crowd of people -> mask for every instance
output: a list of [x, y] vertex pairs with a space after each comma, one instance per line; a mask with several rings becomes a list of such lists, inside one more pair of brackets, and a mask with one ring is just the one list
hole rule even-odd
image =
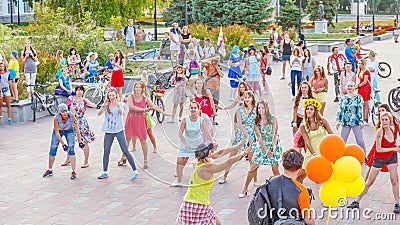
[[[270, 193], [275, 193], [278, 187], [287, 195], [298, 199], [298, 204], [288, 197], [283, 197], [283, 206], [303, 209], [310, 207], [307, 189], [302, 184], [306, 176], [305, 166], [310, 159], [319, 154], [319, 144], [324, 136], [335, 133], [324, 116], [327, 102], [326, 97], [329, 88], [334, 87], [337, 101], [336, 129], [340, 129], [340, 135], [346, 143], [351, 130], [353, 131], [357, 144], [367, 153], [363, 132], [364, 126], [368, 126], [369, 97], [378, 89], [376, 52], [361, 47], [360, 40], [347, 39], [344, 54], [339, 53], [338, 47], [334, 47], [326, 62], [317, 62], [305, 44], [304, 33], [297, 45], [285, 31], [283, 38], [274, 30], [270, 38], [271, 42], [259, 51], [252, 45], [242, 51], [238, 46], [234, 46], [228, 62], [229, 70], [227, 76], [230, 86], [228, 106], [223, 107], [220, 101], [221, 91], [221, 79], [225, 76], [219, 65], [219, 58], [209, 38], [205, 40], [202, 48], [197, 39], [191, 36], [188, 27], [180, 28], [175, 24], [164, 38], [170, 41], [170, 58], [177, 63], [171, 80], [173, 106], [169, 115], [150, 101], [147, 89], [148, 81], [145, 73], [140, 81], [135, 82], [131, 93], [122, 94], [123, 80], [122, 72], [125, 67], [125, 57], [120, 49], [110, 55], [107, 64], [112, 72], [111, 87], [107, 91], [105, 100], [97, 114], [104, 117], [102, 128], [104, 139], [103, 170], [97, 179], [106, 179], [108, 175], [109, 156], [113, 139], [117, 138], [122, 154], [117, 166], [122, 166], [128, 161], [132, 169], [131, 180], [135, 180], [139, 174], [129, 148], [131, 142], [133, 151], [139, 138], [143, 153], [143, 169], [149, 168], [147, 135], [151, 141], [155, 153], [157, 148], [152, 129], [155, 125], [149, 114], [150, 109], [169, 117], [168, 123], [175, 123], [178, 106], [179, 144], [176, 163], [176, 180], [170, 187], [183, 187], [183, 169], [191, 159], [196, 159], [196, 165], [190, 178], [190, 184], [178, 214], [177, 222], [184, 224], [221, 224], [210, 205], [210, 195], [215, 173], [226, 171], [218, 183], [222, 185], [228, 182], [228, 176], [232, 165], [244, 157], [249, 161], [249, 169], [243, 187], [237, 197], [242, 198], [247, 196], [250, 183], [258, 184], [257, 170], [262, 165], [268, 165], [277, 179], [272, 181]], [[96, 139], [85, 116], [86, 108], [97, 106], [83, 97], [84, 87], [79, 85], [73, 90], [68, 77], [73, 74], [80, 77], [90, 76], [99, 67], [95, 53], [90, 53], [83, 66], [77, 50], [71, 47], [69, 56], [64, 59], [62, 50], [57, 53], [60, 69], [57, 74], [63, 94], [68, 97], [67, 104], [60, 104], [54, 120], [49, 156], [49, 165], [42, 177], [53, 176], [53, 166], [59, 143], [68, 156], [63, 166], [72, 165], [71, 179], [76, 179], [75, 136], [84, 153], [84, 161], [81, 168], [89, 168], [89, 144]], [[374, 145], [365, 161], [370, 168], [366, 178], [366, 190], [349, 207], [357, 208], [361, 199], [375, 180], [382, 167], [389, 171], [395, 201], [394, 212], [400, 213], [397, 167], [397, 153], [400, 149], [396, 144], [400, 121], [391, 114], [387, 105], [381, 104], [380, 111]], [[292, 123], [293, 148], [286, 151], [282, 149], [277, 116], [270, 111], [270, 104], [264, 96], [270, 94], [267, 76], [273, 72], [270, 66], [273, 57], [278, 57], [279, 50], [282, 54], [282, 81], [286, 76], [286, 69], [289, 64], [293, 114]], [[230, 147], [219, 150], [216, 138], [217, 110], [227, 110], [235, 108], [233, 134]], [[18, 95], [9, 83], [9, 74], [18, 55], [13, 51], [9, 63], [3, 53], [0, 65], [1, 87], [0, 105], [4, 99], [9, 107], [11, 94], [18, 99]], [[37, 54], [28, 40], [21, 55], [27, 84], [34, 84], [37, 71]], [[129, 20], [124, 32], [126, 36], [126, 50], [135, 46], [133, 21]], [[299, 217], [308, 224], [315, 224], [308, 213]], [[218, 164], [211, 161], [229, 154], [228, 160]], [[183, 115], [183, 109], [188, 101], [189, 115]], [[328, 84], [328, 75], [334, 75], [334, 84]], [[284, 173], [279, 172], [279, 165], [283, 165]], [[186, 76], [186, 69], [191, 74], [190, 80]], [[362, 57], [367, 50], [368, 60]], [[198, 62], [197, 67], [192, 66], [192, 61]], [[183, 66], [185, 60], [190, 62], [188, 66]], [[16, 76], [10, 82], [19, 82]], [[327, 63], [325, 69], [321, 63]], [[11, 121], [11, 109], [8, 116]], [[127, 119], [123, 123], [124, 113]], [[296, 188], [301, 191], [294, 194]], [[202, 77], [200, 70], [205, 70]]]

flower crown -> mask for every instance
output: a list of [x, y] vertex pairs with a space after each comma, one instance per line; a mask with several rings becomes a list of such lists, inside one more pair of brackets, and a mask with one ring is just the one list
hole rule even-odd
[[322, 107], [321, 103], [318, 100], [314, 99], [307, 99], [305, 100], [304, 100], [302, 104], [303, 108], [305, 108], [310, 105], [311, 105], [317, 108], [317, 109], [319, 112]]

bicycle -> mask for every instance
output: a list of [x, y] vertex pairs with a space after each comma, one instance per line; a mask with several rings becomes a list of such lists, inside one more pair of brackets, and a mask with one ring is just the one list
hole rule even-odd
[[85, 75], [87, 76], [83, 77], [82, 77], [84, 73], [82, 71], [81, 76], [81, 77], [72, 79], [72, 82], [79, 83], [98, 83], [100, 76], [99, 76], [101, 73], [102, 75], [105, 70], [105, 68], [100, 68], [96, 70], [96, 73], [91, 72], [87, 72], [90, 73]]
[[[31, 108], [33, 111], [33, 122], [36, 122], [36, 111], [42, 111], [43, 109], [48, 111], [51, 116], [53, 116], [57, 113], [58, 103], [58, 102], [54, 94], [47, 92], [47, 85], [43, 84], [27, 85], [25, 84], [26, 87], [33, 87], [33, 94], [31, 98]], [[43, 94], [39, 92], [36, 91], [36, 87], [39, 87], [43, 89]], [[39, 109], [38, 105], [38, 101], [39, 102], [41, 103], [41, 107]]]
[[[164, 103], [162, 97], [166, 96], [165, 95], [165, 90], [161, 87], [163, 87], [162, 83], [160, 81], [156, 80], [155, 84], [153, 86], [151, 90], [150, 88], [150, 98], [155, 105], [163, 111], [165, 111], [165, 108]], [[156, 117], [159, 123], [161, 123], [163, 122], [165, 118], [164, 114], [162, 114], [155, 110], [152, 110], [151, 116], [155, 116], [153, 115], [156, 114]]]
[[[400, 86], [393, 88], [389, 91], [388, 98], [389, 107], [390, 107], [392, 111], [396, 112], [400, 111]], [[400, 78], [398, 78], [399, 83], [400, 82]]]
[[102, 102], [103, 103], [107, 89], [110, 87], [110, 82], [108, 76], [100, 75], [99, 74], [99, 79], [97, 85], [93, 87], [91, 87], [85, 90], [83, 97], [87, 99], [97, 105], [98, 108]]
[[[165, 89], [167, 89], [170, 87], [170, 83], [171, 75], [169, 72], [161, 73], [157, 71], [157, 67], [154, 63], [150, 63], [150, 64], [138, 67], [141, 68], [145, 68], [146, 72], [147, 70], [148, 81], [148, 85], [152, 86], [153, 85], [158, 81], [163, 85], [161, 86]], [[151, 67], [153, 70], [148, 69]]]
[[[392, 69], [391, 71], [391, 66], [386, 62], [380, 61], [378, 64], [378, 75], [383, 78], [387, 78], [391, 75]], [[364, 57], [364, 59], [368, 59], [368, 57]]]
[[368, 113], [371, 118], [372, 122], [375, 127], [378, 121], [379, 112], [378, 108], [381, 103], [382, 102], [377, 101], [376, 96], [376, 95], [381, 91], [377, 89], [373, 89], [373, 92], [369, 101], [369, 107], [370, 109]]
[[133, 56], [133, 60], [143, 60], [149, 56], [150, 54], [150, 58], [153, 60], [154, 60], [158, 58], [158, 53], [157, 49], [153, 46], [153, 49], [143, 52], [137, 53], [135, 51], [135, 55]]

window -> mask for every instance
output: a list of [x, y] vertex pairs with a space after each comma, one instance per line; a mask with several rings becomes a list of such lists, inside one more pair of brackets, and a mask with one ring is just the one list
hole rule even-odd
[[30, 7], [28, 2], [23, 2], [24, 6], [24, 13], [32, 13], [32, 11], [33, 11], [31, 7]]
[[[14, 1], [12, 0], [8, 0], [7, 9], [8, 14], [11, 14], [11, 9], [10, 4], [11, 6], [11, 1]], [[12, 14], [15, 14], [15, 8], [16, 10], [15, 4], [12, 4]]]

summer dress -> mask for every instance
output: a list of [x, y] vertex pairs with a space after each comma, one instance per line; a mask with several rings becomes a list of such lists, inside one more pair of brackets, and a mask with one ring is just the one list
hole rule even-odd
[[82, 140], [83, 144], [89, 143], [95, 140], [95, 136], [93, 132], [90, 128], [87, 120], [85, 116], [85, 113], [87, 108], [85, 100], [81, 100], [83, 101], [79, 103], [77, 103], [75, 98], [73, 98], [72, 102], [72, 106], [74, 107], [76, 114], [75, 113], [77, 123], [80, 133]]

